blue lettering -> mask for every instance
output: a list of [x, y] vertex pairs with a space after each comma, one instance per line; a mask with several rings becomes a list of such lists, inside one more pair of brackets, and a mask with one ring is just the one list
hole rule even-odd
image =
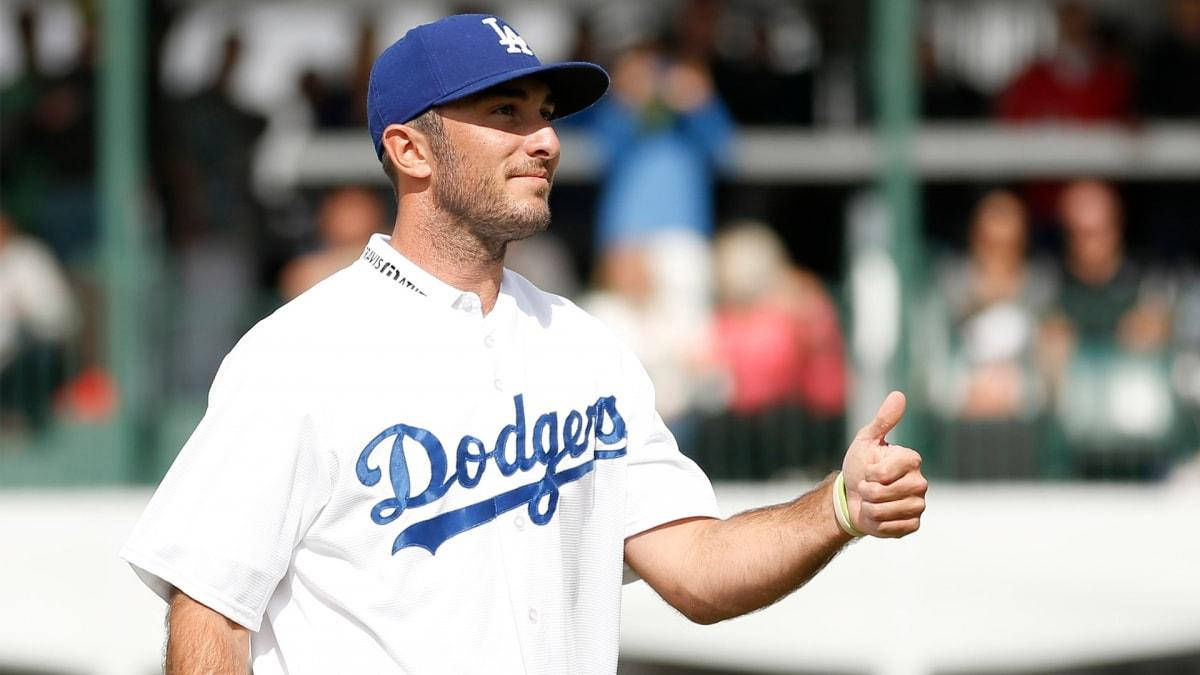
[[[499, 433], [492, 453], [495, 459], [496, 464], [502, 475], [509, 476], [516, 472], [519, 467], [523, 470], [527, 470], [529, 466], [523, 466], [523, 456], [525, 452], [525, 419], [522, 393], [514, 396], [515, 420], [514, 424], [506, 425]], [[510, 436], [515, 437], [514, 444], [514, 459], [511, 463], [507, 460], [506, 453], [507, 440]]]
[[[609, 396], [598, 400], [596, 404], [596, 420], [595, 435], [599, 442], [612, 446], [627, 440], [627, 432], [624, 420], [617, 410], [615, 397]], [[612, 459], [626, 455], [626, 447], [601, 449], [597, 447], [594, 454], [596, 459]], [[611, 429], [603, 431], [605, 420], [611, 423]]]
[[[369, 463], [373, 451], [386, 440], [392, 439], [388, 467], [392, 495], [374, 505], [370, 516], [375, 523], [383, 526], [399, 518], [405, 510], [427, 505], [443, 497], [456, 481], [463, 489], [472, 490], [480, 483], [489, 458], [493, 459], [503, 477], [530, 470], [539, 463], [546, 468], [541, 479], [458, 509], [447, 511], [406, 527], [393, 541], [392, 553], [413, 545], [434, 553], [448, 539], [487, 522], [512, 509], [525, 505], [531, 522], [541, 526], [551, 521], [557, 509], [561, 486], [581, 478], [594, 469], [596, 460], [614, 459], [626, 455], [627, 429], [613, 396], [600, 397], [583, 412], [570, 410], [562, 423], [560, 444], [558, 412], [552, 411], [540, 415], [534, 423], [531, 443], [526, 445], [526, 421], [522, 394], [514, 396], [514, 422], [502, 428], [491, 451], [475, 436], [463, 435], [456, 448], [454, 473], [447, 477], [448, 457], [439, 439], [426, 429], [405, 424], [392, 425], [373, 438], [360, 453], [355, 470], [361, 484], [370, 487], [382, 480], [382, 469]], [[403, 443], [407, 437], [421, 446], [431, 463], [429, 485], [414, 496]], [[571, 468], [559, 469], [563, 459], [581, 457], [593, 442], [604, 443], [604, 449], [597, 446], [592, 459]], [[513, 461], [509, 461], [506, 451], [510, 436], [513, 440]]]
[[[387, 524], [399, 517], [406, 508], [425, 505], [443, 496], [453, 481], [445, 481], [447, 462], [445, 451], [436, 436], [424, 429], [403, 424], [398, 424], [386, 429], [369, 442], [360, 455], [356, 465], [357, 476], [364, 485], [375, 485], [380, 479], [381, 469], [369, 467], [369, 458], [375, 448], [387, 438], [394, 437], [389, 458], [389, 477], [392, 487], [393, 497], [382, 500], [373, 507], [371, 517], [378, 524]], [[430, 480], [428, 486], [417, 495], [410, 496], [411, 484], [403, 442], [404, 438], [411, 438], [422, 446], [430, 461]]]
[[[559, 496], [558, 484], [548, 474], [547, 478], [537, 483], [537, 489], [528, 502], [528, 515], [531, 521], [538, 525], [543, 525], [549, 522], [556, 510]], [[544, 508], [538, 508], [546, 497]]]
[[[456, 455], [456, 474], [459, 484], [468, 489], [475, 487], [481, 478], [486, 467], [486, 463], [489, 456], [482, 441], [472, 436], [467, 435], [462, 438], [459, 444]], [[470, 474], [469, 466], [474, 463], [478, 468], [474, 475]], [[471, 452], [473, 447], [476, 452]]]
[[534, 453], [528, 464], [522, 464], [522, 469], [527, 470], [532, 467], [534, 462], [545, 464], [551, 456], [552, 458], [558, 451], [558, 417], [556, 412], [549, 412], [539, 417], [535, 423], [532, 442]]
[[[626, 434], [625, 423], [616, 408], [615, 396], [607, 396], [598, 400], [596, 406], [597, 410], [596, 417], [596, 437], [601, 441], [607, 444], [613, 444], [625, 439]], [[605, 418], [612, 423], [612, 428], [608, 431], [601, 431]]]
[[596, 416], [597, 405], [594, 404], [586, 408], [586, 415], [587, 425], [584, 434], [585, 439], [592, 437], [592, 432]]
[[[588, 443], [583, 428], [583, 416], [578, 410], [571, 410], [564, 421], [563, 432], [563, 447], [573, 457], [579, 457], [587, 448]], [[589, 422], [589, 431], [591, 426]]]

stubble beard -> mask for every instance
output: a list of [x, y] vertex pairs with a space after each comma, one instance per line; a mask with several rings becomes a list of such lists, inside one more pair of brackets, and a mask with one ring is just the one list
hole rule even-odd
[[518, 203], [506, 193], [504, 183], [497, 184], [489, 180], [491, 173], [471, 166], [470, 161], [448, 146], [437, 153], [438, 175], [433, 184], [433, 197], [438, 208], [469, 233], [488, 251], [502, 256], [507, 243], [527, 238], [547, 229], [550, 221], [550, 210], [548, 204], [549, 182], [537, 194], [542, 199]]

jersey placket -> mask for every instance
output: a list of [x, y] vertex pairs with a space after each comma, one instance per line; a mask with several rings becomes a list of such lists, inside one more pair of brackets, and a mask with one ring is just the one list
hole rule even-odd
[[[540, 642], [544, 624], [541, 608], [536, 603], [534, 580], [530, 578], [527, 556], [531, 546], [530, 537], [536, 537], [537, 525], [530, 521], [526, 507], [521, 507], [498, 518], [500, 546], [513, 623], [518, 636], [526, 673], [542, 672], [537, 646]], [[519, 330], [519, 313], [512, 298], [501, 293], [493, 310], [483, 319], [480, 339], [488, 354], [487, 362], [491, 363], [494, 392], [498, 399], [497, 404], [511, 407], [513, 397], [524, 392], [524, 353], [514, 347], [520, 343], [515, 333]], [[521, 479], [528, 482], [541, 477], [538, 467]]]

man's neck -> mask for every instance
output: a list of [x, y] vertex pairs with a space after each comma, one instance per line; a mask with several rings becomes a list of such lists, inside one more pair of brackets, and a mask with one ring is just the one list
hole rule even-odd
[[390, 241], [391, 246], [416, 265], [445, 283], [459, 290], [474, 293], [479, 297], [483, 314], [489, 313], [496, 303], [502, 281], [505, 244], [488, 247], [473, 237], [467, 228], [460, 225], [440, 222], [434, 219], [398, 215]]

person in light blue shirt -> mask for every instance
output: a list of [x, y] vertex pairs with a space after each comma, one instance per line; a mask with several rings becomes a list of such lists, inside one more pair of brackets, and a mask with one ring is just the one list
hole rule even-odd
[[605, 178], [599, 201], [596, 226], [597, 248], [603, 251], [618, 243], [641, 241], [661, 231], [679, 229], [693, 232], [707, 239], [713, 231], [713, 177], [727, 160], [734, 133], [734, 121], [714, 90], [707, 68], [701, 63], [671, 59], [654, 43], [632, 47], [618, 57], [613, 67], [613, 90], [589, 115]]

